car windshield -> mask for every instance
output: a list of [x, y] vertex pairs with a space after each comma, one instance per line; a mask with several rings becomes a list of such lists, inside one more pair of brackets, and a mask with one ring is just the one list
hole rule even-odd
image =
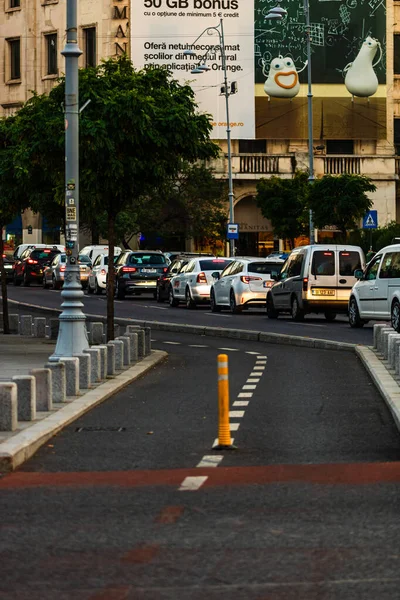
[[60, 254], [60, 250], [46, 249], [37, 249], [32, 251], [29, 257], [30, 258], [34, 260], [43, 261], [43, 260], [48, 261], [52, 260], [53, 259], [55, 255]]
[[203, 271], [222, 271], [226, 266], [232, 262], [232, 260], [226, 259], [222, 259], [214, 258], [216, 259], [202, 260], [200, 262], [200, 270]]
[[162, 254], [135, 253], [135, 254], [130, 255], [128, 260], [129, 264], [136, 265], [141, 265], [145, 266], [154, 265], [165, 265], [167, 264], [165, 256]]
[[280, 273], [282, 267], [284, 263], [283, 262], [279, 263], [277, 262], [269, 261], [267, 262], [259, 262], [249, 263], [248, 268], [248, 272], [252, 273], [265, 274], [269, 274], [273, 271]]
[[89, 256], [84, 254], [82, 254], [78, 256], [78, 261], [81, 263], [91, 263], [91, 260]]

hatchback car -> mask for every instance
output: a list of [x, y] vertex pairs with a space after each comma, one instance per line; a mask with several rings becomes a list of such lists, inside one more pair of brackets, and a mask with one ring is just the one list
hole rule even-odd
[[169, 291], [171, 279], [180, 272], [181, 268], [188, 263], [190, 259], [186, 257], [176, 258], [169, 266], [166, 272], [161, 274], [157, 280], [156, 289], [156, 299], [159, 304], [169, 299]]
[[210, 289], [216, 278], [233, 259], [224, 257], [214, 258], [192, 258], [187, 264], [182, 267], [178, 274], [171, 279], [169, 293], [169, 305], [175, 307], [181, 302], [185, 302], [187, 308], [195, 308], [197, 304], [210, 302]]
[[[59, 289], [63, 286], [67, 262], [66, 254], [59, 254], [54, 257], [51, 263], [44, 269], [43, 278], [43, 288], [48, 289], [50, 286], [54, 289]], [[86, 289], [91, 266], [90, 258], [86, 255], [78, 255], [78, 262], [80, 269], [80, 276], [82, 288]]]
[[61, 254], [60, 250], [56, 247], [54, 248], [41, 248], [35, 249], [29, 248], [24, 251], [19, 259], [15, 262], [13, 280], [14, 285], [19, 286], [22, 282], [25, 286], [29, 286], [32, 282], [42, 283], [44, 270], [52, 261], [55, 256]]
[[120, 254], [115, 262], [114, 270], [115, 272], [115, 293], [118, 299], [124, 299], [126, 294], [132, 294], [139, 295], [143, 293], [151, 293], [156, 297], [156, 289], [157, 279], [168, 270], [167, 259], [161, 252], [155, 251], [125, 251]]
[[229, 309], [233, 313], [238, 313], [251, 306], [264, 305], [267, 291], [272, 286], [274, 282], [271, 277], [271, 271], [280, 271], [285, 261], [281, 259], [253, 258], [248, 257], [244, 258], [236, 258], [235, 261], [226, 267], [212, 287], [210, 294], [211, 310], [218, 313], [222, 308]]
[[[93, 263], [92, 267], [89, 274], [87, 290], [88, 294], [94, 293], [97, 295], [101, 295], [104, 289], [105, 291], [107, 286], [108, 270], [108, 255], [102, 254], [97, 256]], [[114, 256], [114, 261], [118, 260], [117, 259], [118, 255]]]

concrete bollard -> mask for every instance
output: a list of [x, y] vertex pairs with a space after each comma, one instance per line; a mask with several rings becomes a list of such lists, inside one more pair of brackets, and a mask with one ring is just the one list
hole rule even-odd
[[0, 382], [0, 431], [15, 431], [18, 425], [17, 410], [17, 385], [12, 382]]
[[32, 337], [32, 316], [30, 315], [21, 315], [20, 320], [20, 335], [28, 337]]
[[107, 361], [108, 355], [108, 350], [107, 345], [99, 345], [95, 346], [92, 346], [91, 349], [94, 349], [99, 350], [100, 354], [100, 379], [104, 381], [107, 377], [108, 371], [108, 359]]
[[17, 385], [17, 417], [19, 421], [32, 421], [36, 419], [36, 378], [33, 376], [13, 376], [12, 381]]
[[382, 331], [381, 344], [381, 348], [382, 348], [381, 352], [385, 361], [388, 359], [388, 353], [389, 335], [393, 334], [394, 330], [391, 328], [389, 328]]
[[52, 401], [52, 378], [50, 369], [43, 368], [41, 369], [34, 369], [30, 371], [30, 374], [35, 377], [36, 381], [36, 411], [49, 411], [53, 408]]
[[100, 349], [92, 347], [83, 351], [90, 356], [91, 360], [91, 366], [90, 379], [92, 385], [97, 382], [101, 381], [101, 366]]
[[80, 379], [79, 372], [79, 359], [76, 357], [60, 357], [59, 362], [65, 363], [66, 381], [66, 397], [74, 397], [79, 395], [79, 383]]
[[19, 315], [17, 314], [9, 314], [9, 325], [10, 333], [13, 334], [18, 334], [19, 332]]
[[83, 353], [75, 356], [79, 359], [79, 386], [80, 390], [89, 389], [91, 386], [91, 356], [87, 353]]
[[127, 333], [136, 333], [138, 336], [138, 360], [142, 359], [145, 355], [145, 333], [144, 329], [139, 327], [140, 326], [135, 326], [129, 325], [127, 328]]
[[45, 338], [46, 336], [46, 318], [42, 317], [35, 317], [33, 320], [33, 336], [37, 338]]
[[376, 349], [378, 353], [383, 354], [383, 332], [386, 331], [393, 332], [393, 330], [390, 326], [386, 325], [384, 325], [378, 329], [376, 339], [377, 345]]
[[115, 357], [116, 349], [115, 347], [111, 342], [107, 343], [107, 376], [114, 376], [116, 373], [116, 364]]
[[388, 335], [388, 356], [389, 368], [394, 369], [395, 367], [395, 342], [400, 339], [400, 334], [396, 333], [398, 332], [394, 332]]
[[101, 345], [103, 342], [103, 323], [99, 322], [95, 322], [91, 323], [91, 343], [94, 345]]
[[58, 318], [51, 318], [49, 321], [49, 337], [51, 340], [55, 340], [58, 338], [59, 328], [60, 323]]
[[131, 363], [131, 341], [129, 337], [130, 336], [120, 336], [116, 339], [123, 342], [123, 364], [125, 368], [129, 367]]
[[373, 345], [374, 349], [378, 350], [378, 343], [380, 338], [381, 332], [382, 329], [388, 327], [386, 323], [377, 323], [379, 324], [374, 324], [373, 329]]
[[130, 362], [131, 364], [135, 364], [138, 360], [138, 334], [136, 333], [126, 333], [125, 332], [124, 337], [128, 337], [130, 340]]
[[64, 403], [66, 400], [66, 368], [64, 362], [49, 362], [44, 365], [44, 367], [50, 369], [52, 376], [52, 397], [53, 403]]
[[113, 345], [115, 348], [115, 371], [119, 371], [123, 370], [124, 366], [124, 362], [123, 358], [124, 352], [124, 345], [123, 341], [119, 340], [112, 340], [107, 344], [109, 345]]

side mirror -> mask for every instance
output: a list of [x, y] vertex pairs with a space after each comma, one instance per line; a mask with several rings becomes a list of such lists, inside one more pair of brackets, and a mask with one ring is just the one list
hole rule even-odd
[[220, 278], [220, 272], [217, 271], [212, 273], [212, 277], [217, 280], [221, 279]]
[[364, 274], [363, 270], [359, 269], [358, 269], [354, 271], [354, 277], [359, 280], [363, 279], [364, 275]]

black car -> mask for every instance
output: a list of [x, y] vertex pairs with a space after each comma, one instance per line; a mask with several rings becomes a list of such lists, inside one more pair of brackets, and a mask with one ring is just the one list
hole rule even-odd
[[169, 290], [171, 278], [178, 274], [181, 268], [189, 262], [190, 258], [188, 257], [183, 257], [179, 258], [176, 258], [169, 266], [166, 272], [162, 273], [157, 280], [156, 289], [156, 298], [157, 302], [161, 303], [169, 299]]
[[157, 279], [168, 270], [167, 259], [161, 252], [155, 251], [127, 251], [121, 253], [116, 260], [114, 268], [115, 272], [115, 293], [118, 299], [124, 299], [126, 294], [132, 294], [139, 295], [142, 293], [152, 293], [156, 298], [156, 289]]
[[42, 285], [43, 279], [43, 275], [45, 267], [50, 264], [55, 255], [60, 253], [60, 249], [48, 247], [50, 248], [29, 248], [24, 251], [19, 259], [15, 263], [14, 267], [13, 282], [15, 286], [19, 286], [22, 282], [25, 286], [29, 286], [32, 282], [36, 282]]
[[10, 257], [5, 254], [3, 254], [3, 259], [4, 267], [6, 275], [6, 281], [9, 282], [13, 281], [13, 270], [14, 260]]

